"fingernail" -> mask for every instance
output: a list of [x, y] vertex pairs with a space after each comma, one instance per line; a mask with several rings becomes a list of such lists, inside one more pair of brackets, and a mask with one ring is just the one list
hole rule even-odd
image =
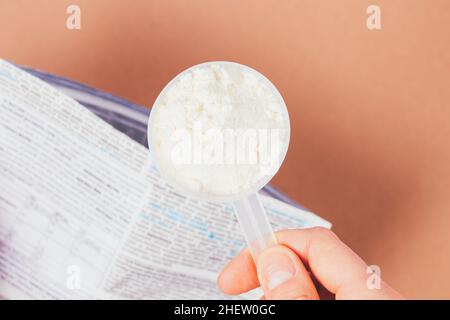
[[296, 270], [295, 266], [288, 254], [281, 252], [274, 252], [267, 255], [262, 259], [260, 267], [262, 270], [262, 274], [265, 280], [268, 290], [272, 290], [290, 279], [295, 276]]

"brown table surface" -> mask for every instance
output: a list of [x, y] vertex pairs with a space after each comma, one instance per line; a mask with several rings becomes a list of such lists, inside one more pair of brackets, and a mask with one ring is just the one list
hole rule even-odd
[[[176, 1], [112, 0], [80, 1], [0, 0], [0, 57], [22, 64], [71, 78], [145, 105], [150, 106], [165, 83], [185, 67], [209, 60], [232, 60], [254, 67], [269, 77], [279, 88], [287, 103], [291, 117], [292, 135], [287, 160], [274, 181], [281, 190], [333, 223], [335, 232], [370, 263], [379, 265], [384, 279], [409, 298], [450, 298], [450, 198], [450, 0], [377, 0], [382, 16], [382, 31], [369, 31], [366, 26], [366, 8], [374, 1], [358, 0], [271, 0]], [[65, 25], [69, 3], [81, 6], [81, 30], [68, 30]]]

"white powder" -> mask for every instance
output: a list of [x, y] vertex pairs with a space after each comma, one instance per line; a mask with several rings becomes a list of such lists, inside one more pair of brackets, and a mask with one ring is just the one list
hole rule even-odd
[[211, 200], [223, 200], [255, 192], [270, 180], [278, 169], [286, 153], [289, 140], [289, 122], [285, 105], [279, 93], [267, 79], [252, 69], [235, 63], [223, 62], [215, 62], [195, 66], [182, 73], [169, 83], [158, 98], [152, 110], [149, 126], [149, 135], [150, 147], [158, 168], [171, 183], [191, 195]]

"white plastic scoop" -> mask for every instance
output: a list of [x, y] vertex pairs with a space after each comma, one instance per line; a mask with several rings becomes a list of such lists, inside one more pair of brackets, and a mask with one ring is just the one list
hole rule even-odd
[[257, 193], [260, 189], [271, 180], [281, 165], [287, 152], [290, 132], [289, 118], [286, 106], [280, 94], [274, 85], [260, 73], [246, 66], [231, 62], [209, 62], [194, 66], [182, 72], [169, 82], [159, 95], [154, 104], [150, 116], [148, 130], [149, 147], [156, 165], [165, 180], [181, 193], [200, 200], [232, 203], [254, 260], [257, 261], [260, 252], [277, 242]]

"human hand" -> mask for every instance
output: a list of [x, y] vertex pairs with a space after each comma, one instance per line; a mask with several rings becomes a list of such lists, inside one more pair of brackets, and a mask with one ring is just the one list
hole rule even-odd
[[261, 285], [264, 292], [264, 299], [358, 299], [404, 299], [401, 295], [381, 280], [379, 289], [375, 288], [369, 289], [367, 282], [368, 276], [366, 263], [331, 231], [327, 229], [318, 227], [309, 229], [281, 231], [277, 233], [278, 245], [268, 248], [260, 254], [256, 267], [247, 248], [229, 263], [220, 274], [218, 280], [218, 286], [224, 293], [234, 295], [244, 293]]

